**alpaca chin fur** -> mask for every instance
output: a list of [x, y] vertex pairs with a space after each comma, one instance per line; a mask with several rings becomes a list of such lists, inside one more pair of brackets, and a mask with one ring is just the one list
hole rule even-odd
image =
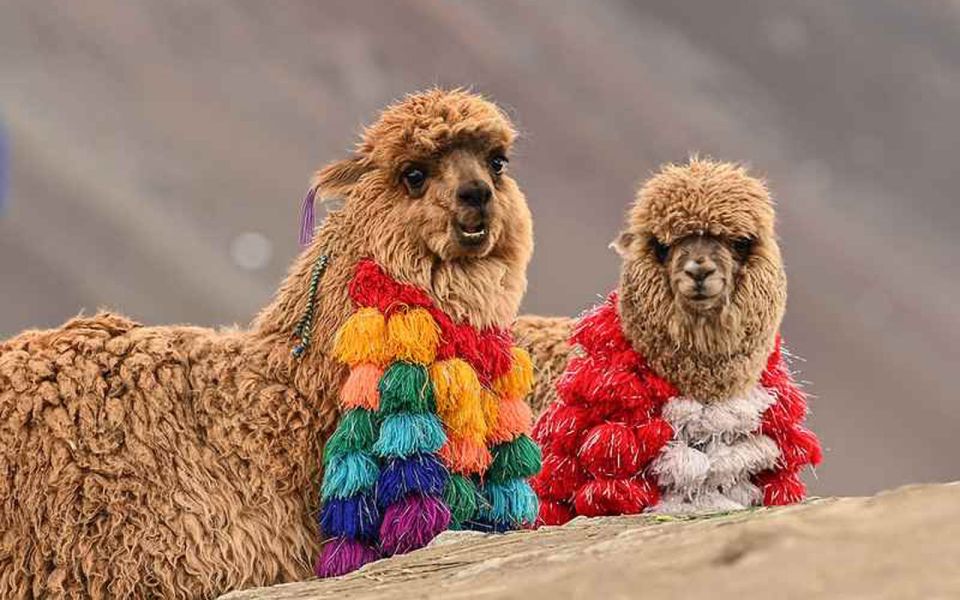
[[[647, 358], [653, 368], [687, 395], [709, 402], [747, 392], [758, 380], [773, 349], [786, 303], [786, 279], [774, 230], [774, 209], [765, 185], [738, 166], [694, 158], [686, 165], [667, 165], [642, 187], [628, 216], [620, 284], [620, 308], [626, 335], [637, 351]], [[751, 255], [739, 272], [731, 293], [718, 309], [705, 314], [691, 311], [672, 293], [667, 275], [648, 246], [652, 236], [666, 244], [701, 233], [732, 239], [749, 237], [755, 240]]]
[[[216, 330], [184, 326], [149, 327], [107, 312], [72, 320], [58, 329], [25, 332], [0, 344], [0, 598], [53, 597], [86, 598], [140, 597], [209, 598], [230, 590], [307, 578], [321, 542], [316, 522], [323, 445], [337, 419], [337, 393], [347, 373], [331, 356], [333, 334], [353, 311], [346, 290], [359, 260], [371, 256], [396, 279], [421, 287], [451, 316], [481, 327], [511, 323], [526, 285], [525, 271], [532, 249], [530, 216], [523, 196], [509, 175], [503, 175], [495, 195], [499, 217], [491, 228], [491, 246], [484, 256], [452, 257], [436, 233], [449, 226], [449, 214], [442, 206], [411, 202], [397, 182], [401, 162], [428, 153], [436, 154], [461, 143], [509, 148], [515, 134], [509, 121], [496, 106], [471, 92], [433, 90], [407, 98], [387, 108], [378, 122], [366, 130], [355, 156], [322, 169], [313, 182], [320, 195], [345, 199], [343, 208], [329, 216], [311, 243], [294, 262], [274, 298], [247, 329]], [[310, 273], [320, 254], [330, 255], [329, 267], [319, 283], [311, 343], [299, 359], [292, 358], [295, 326], [307, 307]]]

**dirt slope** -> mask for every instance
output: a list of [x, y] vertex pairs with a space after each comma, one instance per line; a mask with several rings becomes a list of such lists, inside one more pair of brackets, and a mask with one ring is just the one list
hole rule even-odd
[[463, 533], [444, 534], [432, 547], [409, 555], [375, 563], [350, 576], [336, 580], [308, 582], [228, 594], [224, 599], [293, 599], [482, 598], [708, 598], [927, 598], [960, 597], [960, 484], [910, 486], [873, 497], [816, 499], [804, 505], [682, 521], [642, 517], [578, 519], [563, 527], [498, 536]]

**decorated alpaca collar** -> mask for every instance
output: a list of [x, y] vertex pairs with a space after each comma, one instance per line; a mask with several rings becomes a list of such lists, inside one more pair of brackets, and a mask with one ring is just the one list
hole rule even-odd
[[540, 470], [540, 451], [529, 436], [532, 417], [525, 399], [532, 387], [533, 373], [531, 359], [523, 349], [513, 347], [509, 330], [496, 328], [477, 329], [465, 323], [456, 323], [439, 309], [421, 289], [395, 281], [371, 260], [360, 261], [348, 290], [356, 309], [335, 335], [334, 356], [351, 370], [340, 392], [341, 421], [324, 448], [324, 475], [321, 492], [320, 528], [327, 539], [315, 567], [319, 577], [337, 576], [354, 570], [371, 560], [423, 547], [444, 529], [508, 530], [533, 525], [538, 514], [538, 500], [526, 480]]
[[616, 293], [586, 315], [576, 325], [570, 342], [582, 348], [583, 355], [572, 359], [557, 385], [559, 399], [537, 420], [533, 435], [544, 451], [543, 471], [532, 481], [541, 501], [540, 523], [560, 524], [579, 514], [589, 516], [649, 512], [686, 513], [725, 511], [756, 505], [777, 505], [801, 501], [806, 489], [798, 474], [808, 465], [818, 465], [822, 454], [816, 436], [802, 426], [807, 412], [806, 397], [794, 382], [784, 362], [779, 338], [757, 386], [741, 396], [708, 404], [680, 396], [673, 384], [656, 374], [623, 336]]

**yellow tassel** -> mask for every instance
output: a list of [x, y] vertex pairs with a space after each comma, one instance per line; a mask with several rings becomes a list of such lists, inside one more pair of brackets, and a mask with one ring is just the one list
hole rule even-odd
[[387, 330], [390, 350], [396, 359], [425, 365], [429, 365], [434, 362], [440, 338], [439, 328], [427, 309], [418, 308], [404, 312], [398, 312], [392, 315], [387, 324]]
[[505, 374], [494, 381], [494, 388], [498, 394], [504, 397], [515, 397], [524, 398], [531, 392], [534, 382], [533, 365], [531, 357], [526, 350], [515, 346], [512, 350], [512, 360], [511, 369]]
[[485, 436], [495, 428], [499, 414], [499, 405], [500, 399], [496, 393], [486, 388], [481, 388], [481, 405], [486, 427]]
[[481, 404], [481, 385], [474, 369], [465, 360], [453, 358], [436, 363], [431, 366], [430, 372], [438, 414], [446, 427], [458, 436], [482, 443], [486, 434], [487, 428]]
[[334, 343], [334, 356], [340, 361], [352, 366], [364, 363], [370, 363], [381, 366], [389, 362], [391, 357], [388, 346], [386, 326], [384, 316], [375, 308], [359, 308], [354, 314], [350, 316], [337, 332]]

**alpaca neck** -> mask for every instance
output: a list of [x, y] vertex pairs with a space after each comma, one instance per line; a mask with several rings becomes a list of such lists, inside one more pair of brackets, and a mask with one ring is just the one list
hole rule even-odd
[[[348, 214], [342, 211], [330, 215], [319, 230], [310, 245], [297, 257], [272, 301], [254, 319], [250, 333], [256, 341], [261, 359], [266, 361], [267, 371], [276, 379], [292, 385], [300, 393], [309, 397], [320, 398], [338, 380], [339, 370], [330, 355], [330, 344], [336, 331], [352, 310], [347, 291], [357, 262], [367, 254], [364, 236], [361, 229], [354, 226]], [[329, 262], [319, 281], [314, 299], [314, 314], [309, 344], [301, 356], [295, 357], [291, 351], [300, 341], [295, 332], [299, 322], [307, 310], [310, 300], [310, 280], [317, 261], [322, 254], [328, 256]]]
[[636, 303], [631, 293], [621, 294], [620, 308], [624, 332], [636, 350], [642, 354], [656, 373], [673, 383], [683, 395], [709, 402], [724, 400], [747, 392], [757, 384], [765, 367], [767, 358], [772, 351], [779, 325], [779, 318], [770, 318], [766, 315], [753, 314], [739, 319], [722, 316], [703, 318], [682, 313], [658, 313], [651, 317], [647, 308]]

